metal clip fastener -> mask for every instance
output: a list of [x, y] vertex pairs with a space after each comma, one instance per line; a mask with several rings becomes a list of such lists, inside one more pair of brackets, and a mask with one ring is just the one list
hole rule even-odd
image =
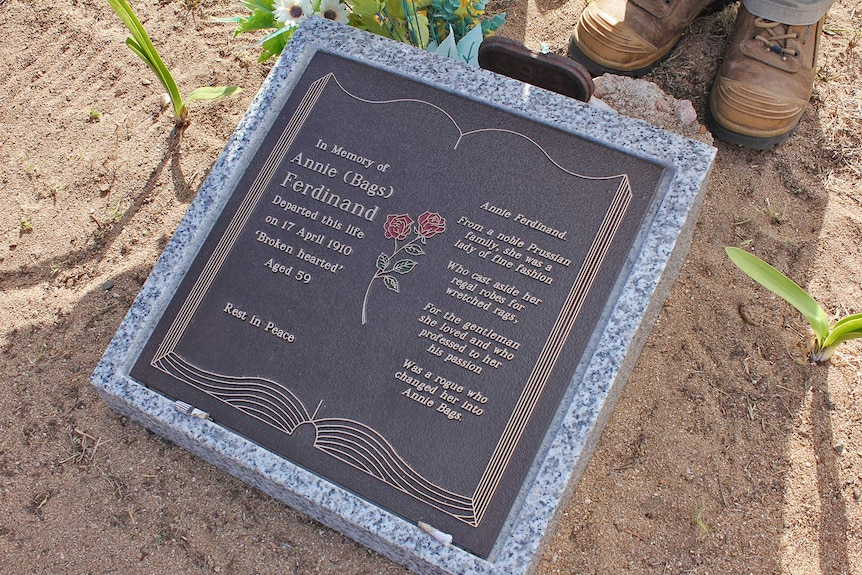
[[177, 400], [173, 404], [174, 408], [179, 412], [183, 414], [192, 416], [201, 419], [209, 419], [209, 415], [208, 413], [196, 408], [185, 402]]
[[443, 532], [426, 523], [420, 521], [417, 526], [423, 531], [429, 534], [433, 538], [437, 541], [444, 545], [449, 545], [452, 541], [452, 535]]

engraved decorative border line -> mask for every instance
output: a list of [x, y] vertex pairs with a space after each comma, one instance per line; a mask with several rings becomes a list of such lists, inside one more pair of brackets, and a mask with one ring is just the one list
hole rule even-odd
[[[420, 501], [474, 527], [480, 524], [547, 383], [631, 201], [631, 189], [627, 174], [601, 177], [586, 176], [566, 169], [556, 162], [542, 146], [524, 134], [510, 130], [490, 128], [464, 132], [448, 112], [430, 102], [411, 98], [374, 101], [358, 97], [344, 88], [333, 74], [329, 73], [312, 83], [255, 180], [176, 316], [151, 362], [153, 367], [271, 427], [290, 435], [302, 424], [311, 424], [315, 430], [314, 447]], [[609, 180], [619, 178], [620, 184], [571, 290], [487, 466], [472, 497], [461, 495], [442, 488], [415, 471], [377, 431], [358, 421], [335, 418], [315, 418], [289, 389], [271, 380], [253, 377], [235, 377], [212, 373], [191, 364], [174, 351], [194, 315], [280, 163], [314, 108], [331, 79], [346, 95], [367, 104], [385, 104], [411, 102], [428, 105], [444, 114], [460, 133], [454, 148], [468, 135], [494, 131], [517, 135], [531, 142], [559, 169], [573, 176], [589, 180]]]
[[155, 366], [155, 362], [175, 348], [226, 258], [236, 241], [272, 177], [274, 172], [306, 121], [323, 92], [331, 74], [312, 83], [243, 201], [234, 216], [176, 317], [151, 363]]
[[556, 364], [591, 288], [631, 202], [632, 194], [628, 176], [623, 176], [614, 198], [593, 242], [563, 307], [540, 354], [516, 406], [473, 496], [476, 506], [477, 521], [481, 521], [509, 463]]
[[426, 105], [438, 111], [447, 117], [452, 124], [458, 131], [459, 135], [452, 149], [457, 149], [462, 140], [465, 136], [488, 132], [500, 132], [518, 136], [528, 141], [541, 151], [545, 156], [555, 167], [568, 174], [586, 180], [610, 180], [618, 178], [628, 179], [627, 174], [620, 174], [609, 176], [588, 176], [574, 172], [563, 167], [554, 159], [544, 147], [528, 136], [512, 130], [500, 128], [481, 128], [464, 132], [458, 123], [446, 110], [435, 104], [424, 100], [413, 98], [401, 98], [385, 100], [370, 100], [354, 95], [345, 88], [334, 75], [330, 74], [336, 85], [348, 96], [358, 101], [373, 105], [378, 105], [400, 103], [417, 103]]
[[279, 382], [260, 377], [237, 377], [218, 374], [194, 365], [175, 352], [170, 352], [158, 360], [156, 367], [165, 373], [250, 417], [289, 435], [306, 423], [313, 427], [315, 435], [313, 447], [401, 491], [462, 521], [469, 523], [476, 518], [472, 498], [449, 491], [427, 479], [409, 465], [380, 433], [363, 423], [354, 420], [337, 418], [318, 418], [308, 410], [293, 392]]

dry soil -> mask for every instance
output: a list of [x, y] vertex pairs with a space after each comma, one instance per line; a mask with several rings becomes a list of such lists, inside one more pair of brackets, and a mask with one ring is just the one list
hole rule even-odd
[[[199, 85], [239, 84], [245, 92], [217, 102], [193, 104], [192, 123], [178, 147], [171, 134], [172, 119], [160, 109], [161, 90], [148, 71], [123, 44], [126, 32], [105, 1], [93, 0], [0, 0], [0, 290], [0, 573], [75, 573], [402, 574], [407, 570], [294, 511], [106, 409], [88, 383], [89, 375], [177, 224], [271, 66], [256, 63], [257, 53], [208, 17], [236, 15], [242, 6], [226, 0], [145, 0], [134, 4], [185, 93]], [[847, 343], [826, 366], [806, 363], [807, 324], [794, 310], [733, 269], [722, 251], [725, 245], [744, 245], [806, 286], [834, 316], [862, 311], [862, 204], [862, 106], [856, 90], [862, 81], [862, 7], [858, 0], [839, 0], [830, 12], [812, 101], [793, 139], [775, 152], [756, 152], [718, 143], [718, 155], [688, 258], [595, 452], [538, 566], [538, 574], [862, 574], [862, 342]], [[735, 14], [732, 8], [697, 20], [668, 61], [648, 76], [673, 97], [691, 99], [702, 123], [706, 97]], [[497, 0], [492, 8], [510, 13], [502, 33], [538, 50], [543, 43], [561, 54], [582, 5], [578, 0]]]

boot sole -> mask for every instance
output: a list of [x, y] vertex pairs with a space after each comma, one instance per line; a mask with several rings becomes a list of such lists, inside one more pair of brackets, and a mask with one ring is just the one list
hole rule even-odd
[[[651, 63], [643, 67], [631, 70], [624, 70], [607, 67], [595, 62], [582, 52], [574, 40], [574, 35], [570, 35], [568, 50], [569, 57], [575, 60], [584, 66], [594, 78], [607, 73], [610, 74], [640, 78], [644, 76], [654, 68], [669, 58], [682, 36], [681, 36], [667, 52]], [[716, 0], [703, 9], [698, 18], [718, 12], [737, 0]]]
[[707, 124], [709, 130], [716, 138], [729, 143], [756, 150], [767, 151], [772, 150], [785, 143], [796, 130], [799, 125], [795, 126], [787, 133], [771, 137], [763, 138], [742, 134], [730, 130], [721, 125], [713, 116], [711, 111], [707, 110], [708, 119]]

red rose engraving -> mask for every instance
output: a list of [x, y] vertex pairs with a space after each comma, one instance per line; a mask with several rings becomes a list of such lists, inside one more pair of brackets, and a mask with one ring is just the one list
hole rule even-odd
[[406, 239], [411, 233], [411, 227], [414, 222], [408, 214], [395, 215], [391, 213], [384, 224], [385, 237], [389, 239], [402, 240]]
[[429, 238], [440, 233], [445, 232], [445, 219], [439, 213], [426, 211], [418, 217], [418, 234], [425, 238]]

